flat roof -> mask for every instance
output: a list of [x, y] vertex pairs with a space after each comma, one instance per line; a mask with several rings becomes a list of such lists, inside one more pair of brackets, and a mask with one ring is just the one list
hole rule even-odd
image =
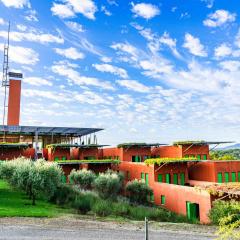
[[64, 127], [57, 127], [37, 126], [6, 126], [0, 125], [0, 135], [7, 134], [26, 135], [34, 135], [38, 132], [38, 136], [49, 136], [53, 135], [64, 136], [74, 136], [78, 137], [86, 135], [97, 132], [103, 130], [102, 128], [84, 128]]
[[10, 143], [0, 142], [0, 148], [26, 148], [30, 145], [29, 144], [25, 143]]
[[47, 148], [69, 148], [73, 147], [80, 148], [99, 148], [107, 146], [110, 146], [108, 145], [89, 144], [85, 144], [87, 145], [81, 144], [83, 145], [79, 144], [66, 144], [62, 143], [64, 144], [51, 144], [47, 145]]
[[235, 143], [232, 141], [212, 141], [196, 140], [192, 140], [194, 141], [190, 140], [189, 141], [187, 140], [185, 141], [179, 141], [173, 142], [173, 145], [209, 145], [222, 144]]
[[137, 147], [143, 147], [141, 148], [146, 147], [161, 146], [167, 145], [168, 144], [158, 143], [121, 143], [123, 144], [118, 144], [117, 146], [118, 148], [122, 148]]

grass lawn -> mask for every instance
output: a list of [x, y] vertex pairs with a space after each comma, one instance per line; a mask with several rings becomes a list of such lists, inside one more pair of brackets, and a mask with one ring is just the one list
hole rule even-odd
[[65, 213], [70, 213], [71, 210], [61, 208], [54, 204], [49, 203], [46, 201], [39, 199], [37, 199], [35, 207], [31, 205], [31, 202], [23, 192], [13, 189], [11, 187], [8, 183], [2, 180], [0, 180], [0, 217], [12, 217], [16, 216], [23, 217], [55, 217], [61, 215]]

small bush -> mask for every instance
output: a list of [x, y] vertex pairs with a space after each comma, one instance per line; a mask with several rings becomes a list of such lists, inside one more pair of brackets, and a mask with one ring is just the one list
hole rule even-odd
[[54, 194], [51, 198], [50, 201], [55, 203], [59, 205], [63, 205], [73, 202], [76, 197], [79, 193], [72, 187], [70, 185], [64, 184], [62, 184], [58, 186]]
[[92, 199], [90, 195], [83, 195], [85, 194], [77, 196], [75, 200], [72, 205], [73, 208], [77, 209], [79, 213], [84, 214], [85, 214], [91, 210], [91, 203]]
[[212, 223], [215, 224], [219, 225], [220, 222], [222, 218], [227, 217], [231, 215], [238, 215], [239, 217], [239, 222], [240, 220], [240, 203], [234, 200], [229, 201], [225, 201], [218, 200], [214, 201], [213, 206], [209, 213], [209, 217]]
[[98, 200], [97, 200], [93, 206], [92, 211], [97, 215], [103, 217], [107, 216], [112, 214], [112, 206], [111, 202], [104, 200], [100, 199]]
[[83, 190], [91, 189], [93, 183], [96, 177], [96, 176], [91, 170], [87, 170], [85, 169], [77, 171], [75, 169], [73, 170], [72, 170], [69, 176], [70, 182], [71, 182], [80, 186], [80, 188], [85, 189]]
[[113, 215], [118, 216], [125, 217], [129, 217], [130, 209], [131, 206], [127, 203], [121, 202], [116, 202], [118, 203], [113, 203], [112, 207], [112, 211]]
[[126, 187], [127, 195], [132, 203], [148, 204], [150, 201], [150, 197], [153, 193], [152, 189], [148, 186], [143, 181], [139, 181], [136, 179], [132, 181], [127, 183]]
[[99, 175], [94, 182], [94, 188], [101, 198], [106, 199], [116, 199], [116, 198], [122, 187], [122, 183], [121, 179], [118, 174], [112, 171], [109, 171], [105, 173], [100, 173]]

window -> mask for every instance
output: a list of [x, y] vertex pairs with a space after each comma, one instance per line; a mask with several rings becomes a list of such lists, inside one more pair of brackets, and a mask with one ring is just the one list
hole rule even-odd
[[97, 158], [94, 156], [86, 156], [85, 155], [84, 160], [95, 160]]
[[163, 182], [163, 175], [162, 174], [158, 174], [158, 182]]
[[230, 173], [226, 172], [224, 174], [225, 181], [226, 183], [229, 182], [229, 174]]
[[169, 185], [171, 181], [170, 174], [166, 174], [166, 183], [169, 183]]
[[132, 156], [132, 162], [141, 162], [141, 157], [139, 156]]
[[223, 181], [222, 177], [222, 173], [220, 171], [217, 175], [217, 181], [218, 183], [222, 183]]
[[203, 156], [203, 160], [207, 160], [207, 155], [205, 153]]
[[178, 183], [178, 174], [173, 174], [173, 183], [177, 185]]
[[144, 156], [144, 160], [149, 159], [151, 157], [149, 156]]
[[201, 160], [201, 155], [198, 154], [197, 157], [198, 160]]
[[236, 182], [236, 172], [232, 172], [231, 176], [232, 180], [231, 178], [232, 182]]
[[54, 157], [54, 161], [58, 161], [59, 159], [59, 157]]
[[165, 196], [163, 195], [161, 195], [161, 205], [165, 205], [166, 201]]
[[183, 157], [188, 158], [189, 158], [189, 155], [186, 155]]
[[62, 156], [62, 160], [67, 160], [67, 157], [66, 156]]
[[147, 172], [145, 175], [145, 179], [146, 185], [149, 185], [149, 176]]
[[180, 173], [180, 183], [181, 185], [185, 185], [185, 174], [184, 173]]

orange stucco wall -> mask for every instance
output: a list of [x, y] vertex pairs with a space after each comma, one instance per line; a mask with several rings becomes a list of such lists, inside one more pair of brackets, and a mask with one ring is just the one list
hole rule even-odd
[[181, 146], [162, 146], [154, 148], [152, 150], [152, 156], [160, 156], [161, 158], [166, 157], [173, 158], [178, 157], [182, 157], [182, 150]]
[[223, 175], [223, 181], [225, 181], [224, 176], [224, 172], [228, 172], [229, 174], [229, 181], [231, 181], [231, 172], [235, 172], [237, 174], [240, 170], [240, 161], [208, 161], [206, 162], [200, 162], [195, 164], [191, 164], [193, 165], [189, 167], [189, 177], [191, 180], [204, 181], [213, 182], [217, 182], [217, 173], [221, 172]]
[[182, 146], [182, 155], [183, 157], [187, 155], [189, 156], [190, 155], [197, 157], [197, 155], [200, 155], [201, 157], [201, 159], [203, 159], [203, 155], [207, 155], [207, 159], [210, 159], [209, 154], [209, 147], [208, 145], [204, 145], [200, 146], [196, 145], [196, 146], [195, 146], [186, 145]]
[[48, 160], [50, 161], [54, 161], [55, 157], [58, 157], [60, 161], [63, 157], [66, 157], [66, 159], [70, 159], [70, 150], [67, 148], [59, 148], [51, 149], [53, 148], [48, 148]]
[[[157, 168], [152, 165], [148, 166], [143, 163], [134, 163], [125, 161], [118, 164], [120, 165], [115, 166], [115, 170], [118, 170], [124, 172], [126, 177], [128, 172], [129, 179], [125, 179], [125, 183], [132, 180], [137, 179], [141, 179], [141, 173], [148, 173], [149, 179], [149, 186], [153, 189], [154, 195], [154, 201], [156, 205], [161, 205], [161, 195], [165, 195], [166, 201], [164, 207], [176, 213], [186, 215], [186, 201], [199, 204], [200, 212], [200, 221], [203, 223], [209, 223], [208, 213], [211, 208], [211, 199], [210, 194], [205, 191], [198, 192], [195, 188], [184, 186], [163, 183], [159, 183], [156, 181], [158, 173], [171, 172], [172, 174], [179, 172], [186, 171], [187, 166], [184, 164], [181, 166], [176, 166], [179, 164], [169, 164], [168, 166], [164, 166], [161, 170], [157, 170]], [[176, 168], [180, 167], [180, 169]]]
[[8, 106], [8, 115], [7, 124], [10, 125], [19, 125], [20, 117], [20, 108], [21, 90], [21, 81], [19, 80], [14, 80], [10, 79], [9, 93]]

